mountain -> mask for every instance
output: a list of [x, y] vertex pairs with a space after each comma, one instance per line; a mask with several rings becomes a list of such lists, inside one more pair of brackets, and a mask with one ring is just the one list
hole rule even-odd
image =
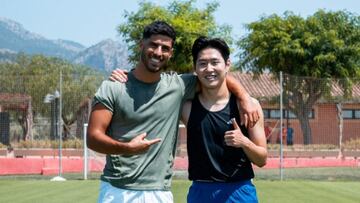
[[81, 52], [72, 60], [74, 63], [83, 64], [90, 66], [97, 69], [104, 70], [107, 72], [110, 72], [117, 67], [124, 68], [128, 69], [127, 52], [126, 46], [123, 45], [118, 42], [108, 39], [102, 41], [95, 45], [88, 48]]
[[41, 54], [49, 56], [53, 56], [63, 58], [68, 60], [74, 57], [77, 53], [85, 48], [84, 46], [78, 43], [69, 41], [61, 40], [50, 40], [40, 35], [31, 32], [27, 30], [20, 24], [16, 22], [9, 19], [4, 18], [0, 18], [0, 49], [8, 49], [17, 52], [23, 52], [29, 54]]
[[56, 40], [52, 41], [52, 42], [65, 49], [76, 52], [77, 53], [85, 49], [85, 47], [79, 43], [73, 41], [67, 40], [57, 39], [59, 40]]
[[16, 53], [22, 52], [29, 55], [38, 54], [42, 54], [48, 56], [63, 58], [71, 62], [78, 63], [109, 72], [117, 67], [128, 68], [127, 57], [127, 51], [126, 46], [117, 41], [109, 40], [104, 40], [93, 46], [87, 48], [81, 44], [73, 41], [60, 39], [56, 40], [50, 40], [38, 34], [28, 31], [19, 23], [9, 19], [0, 17], [0, 61], [13, 61], [16, 57]]

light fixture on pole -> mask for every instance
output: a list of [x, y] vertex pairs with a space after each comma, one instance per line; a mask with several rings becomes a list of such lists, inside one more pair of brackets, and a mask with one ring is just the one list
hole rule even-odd
[[[62, 177], [62, 135], [58, 132], [60, 132], [60, 121], [61, 117], [59, 109], [60, 109], [59, 104], [60, 93], [56, 90], [54, 93], [55, 94], [47, 94], [44, 99], [44, 103], [51, 103], [55, 108], [54, 114], [55, 130], [55, 138], [58, 137], [59, 139], [59, 150], [58, 154], [59, 158], [59, 167], [58, 176], [55, 177], [50, 180], [53, 181], [65, 181], [66, 179]], [[52, 131], [53, 133], [53, 128]]]

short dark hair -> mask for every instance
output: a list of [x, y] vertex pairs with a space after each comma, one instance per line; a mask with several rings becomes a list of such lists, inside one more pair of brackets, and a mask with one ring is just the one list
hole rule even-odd
[[158, 34], [163, 35], [170, 37], [173, 41], [172, 43], [174, 44], [176, 39], [176, 33], [173, 27], [171, 26], [167, 23], [163, 21], [155, 21], [145, 27], [143, 33], [143, 39], [147, 39], [154, 35]]
[[219, 38], [209, 38], [202, 36], [198, 38], [197, 38], [194, 43], [192, 47], [192, 52], [193, 62], [195, 66], [196, 64], [197, 59], [200, 51], [206, 48], [213, 48], [218, 50], [221, 54], [225, 62], [229, 59], [230, 52], [230, 48], [229, 47], [225, 41]]

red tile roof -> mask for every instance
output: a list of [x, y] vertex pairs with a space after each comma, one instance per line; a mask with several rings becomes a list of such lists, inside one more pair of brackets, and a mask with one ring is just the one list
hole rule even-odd
[[[265, 98], [269, 99], [270, 98], [278, 97], [280, 93], [280, 88], [278, 80], [272, 74], [266, 73], [260, 75], [255, 77], [252, 73], [231, 72], [232, 75], [239, 80], [244, 87], [252, 96], [261, 100], [261, 98]], [[334, 97], [342, 97], [344, 93], [340, 85], [335, 81], [332, 85], [331, 95]], [[360, 83], [353, 85], [352, 92], [352, 96], [354, 101], [360, 101]]]
[[244, 87], [253, 97], [258, 98], [264, 98], [277, 97], [280, 93], [280, 87], [278, 81], [270, 74], [262, 74], [256, 77], [255, 78], [253, 74], [247, 73], [235, 72], [231, 72], [231, 73], [234, 77], [240, 81], [240, 82]]
[[32, 99], [31, 98], [29, 95], [17, 93], [0, 93], [0, 102], [26, 102]]
[[7, 109], [11, 109], [24, 110], [24, 111], [28, 109], [30, 104], [31, 99], [32, 98], [28, 95], [17, 93], [0, 93], [0, 112], [2, 108]]
[[[332, 85], [332, 89], [331, 94], [332, 96], [337, 97], [344, 95], [344, 92], [340, 85], [336, 82], [335, 84], [335, 81]], [[354, 84], [352, 88], [352, 97], [354, 98], [358, 98], [359, 100], [360, 96], [360, 84]]]

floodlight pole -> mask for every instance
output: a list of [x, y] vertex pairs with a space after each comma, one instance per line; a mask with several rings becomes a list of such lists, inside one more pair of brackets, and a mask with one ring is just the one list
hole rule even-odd
[[61, 105], [60, 95], [59, 91], [55, 90], [54, 94], [47, 94], [44, 99], [44, 103], [50, 103], [55, 106], [55, 113], [54, 111], [55, 117], [54, 115], [55, 121], [55, 137], [59, 137], [59, 149], [58, 147], [59, 167], [58, 176], [55, 177], [50, 180], [53, 181], [65, 181], [66, 179], [62, 177], [62, 139], [60, 127], [61, 127], [60, 123], [61, 119], [61, 109], [60, 105]]

